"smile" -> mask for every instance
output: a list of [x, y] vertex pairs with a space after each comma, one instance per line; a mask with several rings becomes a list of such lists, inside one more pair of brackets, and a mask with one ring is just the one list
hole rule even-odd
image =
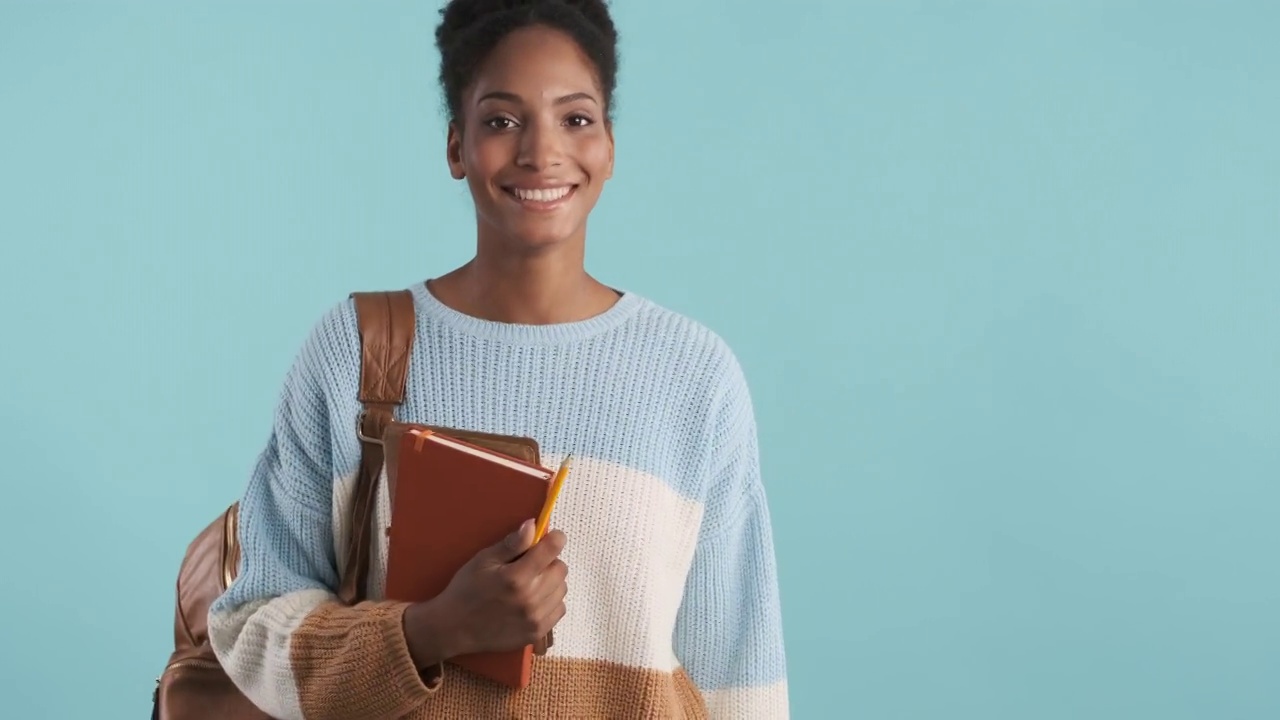
[[574, 194], [578, 185], [566, 185], [560, 187], [531, 189], [512, 187], [504, 187], [503, 190], [511, 197], [527, 208], [534, 209], [550, 209], [560, 206]]

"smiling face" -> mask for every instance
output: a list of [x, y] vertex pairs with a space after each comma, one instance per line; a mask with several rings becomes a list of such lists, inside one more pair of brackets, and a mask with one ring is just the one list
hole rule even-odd
[[498, 242], [516, 251], [537, 251], [584, 240], [587, 218], [612, 172], [614, 147], [611, 128], [593, 64], [568, 34], [536, 25], [515, 31], [501, 41], [478, 69], [473, 81], [462, 95], [461, 114], [449, 128], [448, 157], [452, 176], [467, 180], [475, 204], [481, 242]]

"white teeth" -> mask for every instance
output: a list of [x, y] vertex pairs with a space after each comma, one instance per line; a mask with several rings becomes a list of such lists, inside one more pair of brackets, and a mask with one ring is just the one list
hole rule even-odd
[[572, 188], [569, 185], [564, 187], [551, 189], [537, 189], [529, 190], [517, 188], [512, 188], [511, 191], [516, 197], [522, 200], [538, 202], [551, 202], [562, 198], [568, 194]]

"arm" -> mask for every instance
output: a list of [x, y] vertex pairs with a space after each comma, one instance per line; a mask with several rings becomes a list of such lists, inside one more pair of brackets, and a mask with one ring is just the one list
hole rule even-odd
[[354, 428], [333, 428], [323, 380], [328, 357], [323, 338], [346, 335], [343, 318], [335, 312], [307, 341], [286, 378], [267, 445], [258, 460], [241, 501], [241, 570], [236, 582], [210, 609], [209, 624], [212, 647], [230, 678], [250, 700], [274, 717], [289, 720], [361, 717], [386, 718], [403, 716], [425, 702], [432, 690], [421, 677], [406, 642], [403, 626], [406, 604], [391, 602], [367, 602], [351, 608], [340, 605], [335, 594], [339, 579], [335, 559], [332, 500], [340, 469], [334, 467], [334, 432], [354, 432]]
[[789, 715], [786, 669], [776, 565], [770, 518], [760, 472], [755, 423], [746, 387], [734, 365], [733, 381], [720, 404], [721, 408], [709, 441], [713, 449], [706, 516], [685, 588], [685, 596], [677, 618], [675, 645], [677, 656], [706, 701], [711, 718], [783, 719]]

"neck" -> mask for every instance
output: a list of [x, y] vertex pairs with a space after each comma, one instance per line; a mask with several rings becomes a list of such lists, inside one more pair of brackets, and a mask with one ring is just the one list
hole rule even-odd
[[571, 246], [543, 252], [519, 255], [501, 251], [488, 251], [482, 242], [475, 257], [465, 265], [429, 283], [429, 289], [442, 303], [470, 316], [497, 322], [534, 325], [557, 324], [588, 319], [605, 311], [618, 299], [617, 294], [591, 277], [584, 268], [582, 246]]

